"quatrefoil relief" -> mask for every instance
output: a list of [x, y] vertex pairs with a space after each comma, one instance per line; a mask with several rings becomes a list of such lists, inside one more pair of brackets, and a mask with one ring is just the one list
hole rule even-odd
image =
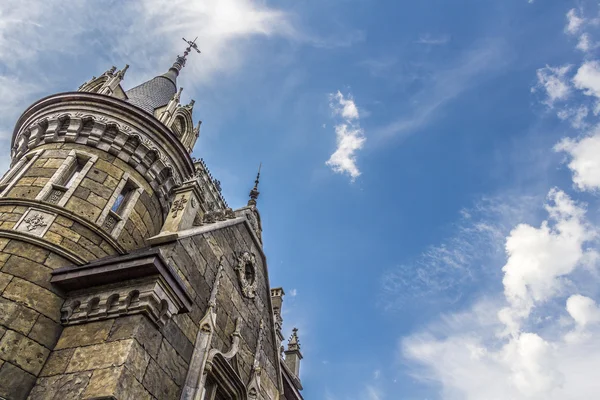
[[245, 297], [253, 299], [256, 295], [257, 286], [256, 271], [256, 259], [254, 254], [246, 251], [238, 257], [238, 262], [236, 267], [236, 271], [239, 279], [242, 291]]

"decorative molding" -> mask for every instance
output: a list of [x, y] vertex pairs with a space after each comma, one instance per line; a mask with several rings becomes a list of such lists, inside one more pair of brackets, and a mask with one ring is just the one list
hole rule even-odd
[[142, 313], [148, 316], [150, 320], [160, 327], [164, 326], [173, 315], [178, 314], [182, 306], [178, 300], [171, 295], [171, 291], [166, 282], [159, 274], [154, 276], [142, 279], [128, 281], [121, 284], [114, 284], [70, 293], [61, 310], [61, 322], [65, 325], [69, 325], [106, 319], [120, 316], [138, 314]]
[[163, 326], [173, 315], [182, 312], [189, 312], [193, 303], [183, 284], [177, 275], [168, 265], [157, 250], [149, 251], [96, 261], [83, 266], [60, 268], [52, 272], [51, 282], [67, 293], [67, 299], [63, 305], [61, 319], [64, 324], [74, 324], [110, 318], [123, 315], [144, 313], [159, 326]]
[[257, 283], [258, 285], [256, 266], [256, 259], [254, 254], [247, 251], [245, 251], [238, 256], [235, 269], [237, 273], [243, 295], [248, 298], [253, 299], [256, 297]]

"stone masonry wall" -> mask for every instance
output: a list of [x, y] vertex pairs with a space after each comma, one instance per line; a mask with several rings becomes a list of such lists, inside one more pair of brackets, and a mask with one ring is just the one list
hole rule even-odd
[[71, 264], [70, 262], [48, 250], [14, 239], [0, 238], [0, 391], [0, 396], [13, 400], [24, 399], [39, 373], [62, 331], [60, 323], [60, 309], [64, 297], [49, 284], [51, 270]]
[[[138, 172], [122, 161], [103, 151], [71, 143], [45, 144], [36, 148], [35, 152], [43, 150], [35, 162], [15, 181], [6, 195], [0, 198], [0, 396], [11, 400], [25, 399], [61, 334], [60, 310], [65, 296], [50, 284], [51, 271], [60, 267], [83, 263], [145, 246], [145, 239], [159, 232], [163, 218], [159, 203], [151, 188]], [[73, 149], [98, 157], [63, 208], [35, 198]], [[114, 238], [95, 223], [125, 171], [142, 186], [143, 190], [119, 236]], [[32, 207], [56, 215], [41, 237], [15, 230], [17, 224]]]
[[[224, 270], [217, 300], [217, 330], [212, 346], [225, 352], [230, 348], [235, 319], [240, 318], [242, 337], [238, 354], [231, 362], [244, 384], [248, 384], [258, 338], [260, 319], [263, 318], [266, 327], [261, 358], [263, 399], [277, 399], [277, 370], [278, 356], [273, 345], [271, 312], [267, 305], [269, 292], [260, 254], [244, 225], [240, 224], [220, 230], [183, 239], [160, 247], [167, 262], [177, 271], [195, 302], [190, 313], [175, 315], [161, 330], [144, 316], [131, 316], [66, 327], [48, 361], [41, 372], [39, 379], [29, 398], [33, 400], [63, 399], [61, 393], [70, 393], [72, 399], [85, 399], [113, 395], [117, 400], [150, 399], [168, 400], [179, 398], [193, 352], [200, 321], [207, 310], [207, 305], [221, 255], [225, 255]], [[234, 268], [237, 252], [252, 251], [257, 255], [257, 278], [259, 282], [256, 300], [251, 300], [242, 295]]]

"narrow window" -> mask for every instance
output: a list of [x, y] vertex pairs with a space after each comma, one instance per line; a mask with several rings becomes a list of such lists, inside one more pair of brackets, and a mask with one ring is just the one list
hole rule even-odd
[[127, 184], [126, 184], [118, 195], [114, 203], [111, 208], [111, 211], [117, 214], [121, 214], [121, 212], [122, 212], [127, 199], [132, 190], [132, 189], [131, 185]]
[[82, 160], [76, 159], [73, 166], [71, 168], [65, 176], [64, 180], [63, 180], [65, 189], [69, 189], [70, 188], [79, 176], [84, 166], [84, 163], [80, 161]]
[[133, 205], [139, 196], [139, 190], [134, 182], [128, 179], [126, 179], [121, 183], [122, 187], [117, 195], [113, 194], [114, 198], [112, 205], [107, 205], [104, 216], [100, 216], [100, 223], [104, 229], [110, 232], [114, 235], [118, 235], [123, 227], [130, 212]]

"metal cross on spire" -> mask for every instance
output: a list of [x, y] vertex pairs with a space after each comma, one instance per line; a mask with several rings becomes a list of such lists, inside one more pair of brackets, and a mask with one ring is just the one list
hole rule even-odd
[[188, 47], [185, 49], [183, 57], [178, 55], [175, 63], [174, 63], [172, 68], [173, 68], [177, 71], [179, 71], [184, 67], [186, 63], [187, 57], [192, 49], [196, 51], [196, 52], [200, 54], [201, 52], [198, 47], [196, 43], [196, 41], [198, 37], [197, 37], [192, 41], [190, 41], [184, 38], [181, 39], [188, 44]]

